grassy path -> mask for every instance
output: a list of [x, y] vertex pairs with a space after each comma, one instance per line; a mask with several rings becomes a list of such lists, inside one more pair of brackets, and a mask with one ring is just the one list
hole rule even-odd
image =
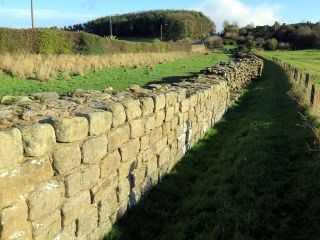
[[244, 95], [226, 115], [223, 121], [210, 131], [205, 139], [201, 141], [189, 152], [185, 158], [174, 170], [141, 204], [130, 211], [129, 215], [118, 224], [106, 239], [143, 239], [148, 240], [161, 239], [165, 240], [196, 239], [202, 240], [215, 239], [260, 239], [319, 239], [320, 235], [320, 171], [319, 153], [308, 151], [307, 144], [312, 145], [314, 140], [311, 132], [305, 125], [299, 113], [304, 111], [286, 94], [290, 87], [284, 72], [271, 62], [267, 61], [262, 79], [252, 84], [246, 91]]

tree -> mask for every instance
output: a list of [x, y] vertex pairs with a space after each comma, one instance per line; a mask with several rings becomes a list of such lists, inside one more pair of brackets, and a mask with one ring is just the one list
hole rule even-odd
[[220, 37], [216, 36], [212, 36], [207, 39], [205, 44], [207, 48], [212, 50], [213, 49], [218, 49], [222, 47], [223, 45], [223, 39]]
[[278, 45], [278, 43], [277, 39], [273, 38], [268, 40], [267, 40], [265, 44], [265, 50], [273, 51], [277, 49]]

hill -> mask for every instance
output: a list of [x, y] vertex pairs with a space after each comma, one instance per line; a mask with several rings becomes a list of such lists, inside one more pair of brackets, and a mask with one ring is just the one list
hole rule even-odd
[[[163, 38], [166, 40], [177, 40], [185, 38], [198, 38], [204, 35], [208, 35], [210, 33], [214, 33], [216, 29], [215, 23], [213, 22], [206, 16], [200, 12], [183, 10], [158, 10], [154, 11], [140, 12], [113, 16], [112, 21], [113, 35], [120, 38], [130, 38], [134, 37], [147, 38], [161, 38], [161, 24], [163, 27]], [[71, 31], [82, 31], [95, 34], [101, 36], [107, 36], [111, 35], [110, 28], [110, 16], [106, 16], [83, 24], [77, 24], [73, 26], [69, 26], [67, 29]]]

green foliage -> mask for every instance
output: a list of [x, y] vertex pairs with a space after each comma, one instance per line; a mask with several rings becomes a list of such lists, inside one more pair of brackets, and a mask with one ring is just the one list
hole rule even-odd
[[265, 44], [264, 48], [266, 49], [264, 50], [275, 51], [277, 49], [278, 45], [278, 41], [274, 38], [270, 39], [268, 39]]
[[122, 53], [153, 52], [184, 51], [191, 51], [191, 43], [187, 41], [181, 41], [172, 43], [160, 42], [133, 42], [118, 40], [114, 37], [103, 38], [96, 35], [85, 33], [64, 31], [55, 29], [46, 29], [24, 30], [6, 29], [0, 28], [0, 53], [10, 52], [11, 53], [26, 53], [59, 54], [99, 54]]
[[[163, 36], [165, 40], [174, 40], [174, 41], [188, 37], [195, 39], [203, 37], [203, 35], [208, 35], [215, 32], [215, 24], [206, 16], [199, 12], [182, 10], [159, 10], [155, 11], [132, 13], [114, 16], [112, 18], [113, 35], [114, 35], [120, 38], [137, 37], [144, 38], [160, 38], [161, 24], [163, 28]], [[110, 16], [101, 18], [82, 24], [77, 24], [64, 29], [77, 32], [79, 31], [83, 31], [95, 34], [101, 36], [110, 36]]]
[[20, 79], [0, 72], [0, 98], [6, 95], [27, 95], [34, 92], [41, 92], [54, 91], [62, 94], [75, 89], [96, 90], [103, 90], [111, 85], [116, 90], [122, 90], [129, 87], [134, 84], [137, 84], [142, 86], [150, 82], [173, 82], [189, 76], [192, 73], [198, 72], [202, 69], [210, 66], [221, 61], [225, 61], [230, 58], [226, 55], [222, 54], [214, 55], [197, 55], [180, 60], [156, 65], [152, 68], [148, 67], [130, 68], [126, 68], [120, 67], [98, 71], [91, 72], [82, 77], [80, 76], [72, 76], [67, 82], [60, 74], [57, 79], [46, 82], [40, 82], [36, 80], [24, 79]]
[[220, 37], [216, 36], [212, 36], [208, 38], [207, 39], [205, 45], [207, 46], [205, 47], [212, 50], [213, 49], [219, 49], [223, 47], [223, 39]]
[[320, 217], [319, 152], [312, 149], [315, 139], [312, 130], [304, 125], [305, 121], [300, 114], [306, 112], [286, 93], [291, 89], [285, 72], [271, 62], [266, 61], [263, 77], [249, 86], [243, 95], [226, 114], [223, 120], [210, 130], [204, 140], [199, 141], [196, 145], [161, 183], [137, 206], [130, 210], [127, 217], [117, 224], [111, 234], [106, 239], [145, 240], [154, 239], [165, 240], [169, 239], [180, 240], [192, 239], [199, 240], [215, 239], [224, 240], [317, 239], [320, 232]]

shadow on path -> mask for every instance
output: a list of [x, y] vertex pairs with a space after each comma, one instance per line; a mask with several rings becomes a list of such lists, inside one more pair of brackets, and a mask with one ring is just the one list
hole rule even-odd
[[209, 131], [205, 139], [199, 142], [174, 169], [172, 174], [166, 177], [160, 185], [154, 189], [140, 205], [132, 209], [127, 216], [115, 226], [112, 232], [106, 239], [123, 239], [146, 240], [163, 239], [167, 240], [196, 239], [320, 239], [320, 191], [319, 180], [320, 166], [318, 153], [308, 151], [307, 145], [312, 146], [314, 140], [311, 130], [304, 126], [304, 122], [299, 113], [304, 111], [286, 94], [290, 88], [287, 77], [283, 71], [271, 62], [266, 61], [263, 77], [258, 81], [251, 84], [236, 104], [231, 108], [222, 121]]

